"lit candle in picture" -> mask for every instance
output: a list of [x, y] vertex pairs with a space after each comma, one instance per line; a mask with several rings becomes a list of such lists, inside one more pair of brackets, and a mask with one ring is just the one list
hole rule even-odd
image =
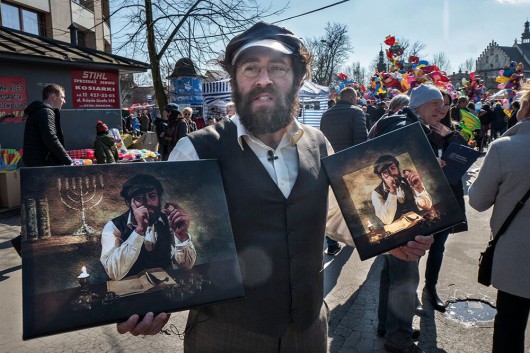
[[82, 270], [81, 274], [76, 278], [83, 279], [81, 278], [86, 278], [90, 276], [88, 272], [87, 271], [86, 266], [82, 266]]
[[368, 220], [367, 227], [370, 232], [372, 232], [374, 229], [374, 227], [370, 220]]

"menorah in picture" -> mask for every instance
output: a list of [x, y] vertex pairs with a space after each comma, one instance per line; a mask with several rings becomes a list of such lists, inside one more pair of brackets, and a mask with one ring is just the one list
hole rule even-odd
[[85, 235], [90, 237], [96, 234], [95, 230], [86, 223], [86, 212], [91, 209], [97, 206], [103, 199], [104, 184], [102, 175], [98, 177], [94, 176], [75, 177], [69, 178], [57, 178], [57, 184], [61, 200], [64, 205], [69, 208], [81, 212], [82, 225], [72, 234], [74, 235]]

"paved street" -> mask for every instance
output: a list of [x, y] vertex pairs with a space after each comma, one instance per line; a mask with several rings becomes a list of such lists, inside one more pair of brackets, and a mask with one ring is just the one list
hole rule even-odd
[[[22, 334], [21, 261], [8, 241], [19, 233], [19, 216], [0, 217], [0, 308], [3, 318], [0, 324], [0, 352], [168, 352], [182, 352], [182, 341], [178, 335], [184, 328], [186, 312], [173, 314], [170, 322], [162, 333], [153, 337], [137, 337], [116, 334], [115, 325], [109, 325], [25, 341], [21, 339]], [[378, 258], [361, 262], [352, 248], [344, 248], [339, 255], [333, 258], [325, 256], [326, 299], [331, 311], [329, 338], [329, 352], [334, 353], [355, 353], [384, 352], [382, 339], [376, 337], [378, 291], [381, 262]], [[488, 240], [490, 211], [480, 214], [468, 207], [467, 212], [470, 228], [470, 232], [451, 235], [446, 245], [446, 254], [440, 278], [439, 293], [443, 298], [451, 300], [475, 299], [494, 304], [496, 290], [477, 284], [476, 279], [478, 257]], [[441, 314], [428, 309], [425, 317], [415, 317], [415, 324], [422, 332], [419, 344], [426, 352], [469, 353], [490, 352], [493, 322], [465, 323], [455, 319], [449, 313]], [[423, 278], [425, 263], [424, 258], [420, 263], [420, 272]], [[526, 347], [530, 353], [530, 337], [527, 333]], [[473, 167], [468, 179], [474, 176]], [[421, 296], [422, 282], [418, 290]]]

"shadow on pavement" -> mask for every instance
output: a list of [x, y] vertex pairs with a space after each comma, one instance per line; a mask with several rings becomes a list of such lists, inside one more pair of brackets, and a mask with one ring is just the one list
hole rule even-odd
[[340, 275], [343, 267], [350, 258], [354, 250], [352, 247], [343, 245], [341, 250], [336, 256], [331, 256], [324, 254], [324, 297], [326, 297], [335, 286]]
[[[358, 288], [344, 303], [336, 306], [330, 313], [329, 330], [328, 336], [332, 341], [329, 347], [331, 352], [348, 352], [351, 346], [353, 341], [360, 341], [353, 344], [357, 350], [354, 352], [372, 352], [376, 346], [382, 347], [382, 340], [378, 343], [378, 338], [376, 334], [377, 318], [377, 298], [379, 283], [379, 276], [382, 265], [382, 261], [378, 256], [372, 264], [364, 282]], [[378, 286], [374, 292], [374, 285]]]
[[6, 274], [14, 272], [20, 270], [22, 267], [22, 265], [17, 265], [19, 266], [16, 266], [6, 269], [0, 271], [0, 282], [10, 278], [9, 276], [6, 276]]
[[[358, 288], [344, 303], [338, 305], [331, 311], [328, 335], [331, 341], [330, 348], [330, 353], [349, 352], [385, 352], [383, 345], [383, 339], [377, 336], [376, 331], [378, 322], [377, 313], [379, 301], [379, 283], [380, 275], [383, 264], [383, 258], [379, 256], [374, 259], [364, 281]], [[425, 352], [440, 353], [446, 353], [446, 351], [437, 347], [437, 329], [433, 309], [426, 305], [426, 315], [420, 317], [420, 325], [421, 335], [418, 344]], [[336, 277], [341, 270], [331, 266], [341, 267], [343, 263], [340, 259], [341, 255], [349, 258], [352, 252], [351, 248], [347, 254], [340, 254], [335, 264], [331, 264], [326, 268], [326, 287], [336, 282]], [[333, 278], [327, 278], [329, 274]]]
[[0, 250], [12, 248], [13, 246], [11, 242], [11, 239], [1, 242], [0, 243]]
[[422, 305], [424, 306], [425, 314], [420, 317], [420, 327], [421, 335], [419, 339], [419, 344], [425, 352], [440, 353], [447, 353], [447, 351], [443, 349], [437, 348], [437, 329], [435, 319], [435, 315], [434, 311], [427, 302]]

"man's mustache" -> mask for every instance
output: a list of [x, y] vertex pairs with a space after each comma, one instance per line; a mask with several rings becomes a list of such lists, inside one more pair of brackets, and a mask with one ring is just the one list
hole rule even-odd
[[250, 90], [248, 94], [248, 95], [252, 101], [253, 100], [258, 96], [264, 93], [266, 93], [270, 94], [275, 97], [277, 96], [277, 92], [274, 88], [267, 86], [265, 87], [256, 87]]

